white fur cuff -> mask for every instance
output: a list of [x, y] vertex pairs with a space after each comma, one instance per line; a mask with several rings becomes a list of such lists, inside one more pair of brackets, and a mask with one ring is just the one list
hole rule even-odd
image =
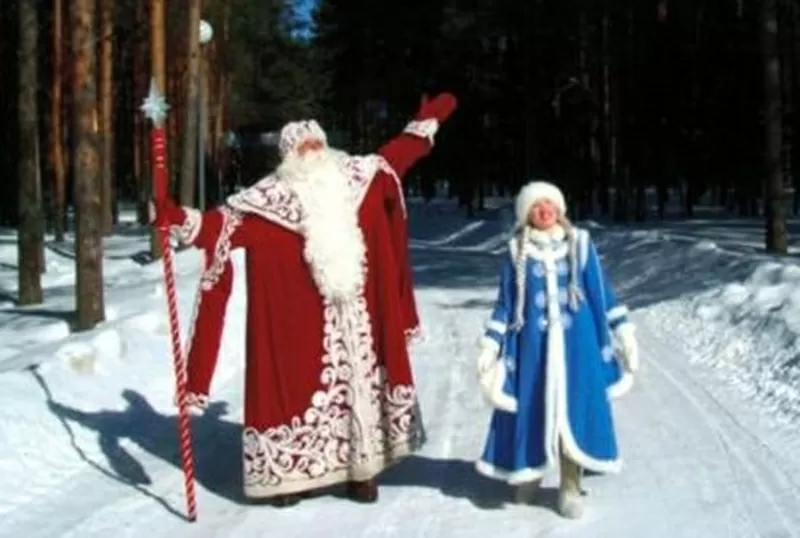
[[439, 128], [439, 122], [435, 119], [431, 118], [431, 119], [411, 121], [405, 128], [403, 132], [408, 134], [427, 139], [430, 144], [434, 146], [434, 137]]
[[619, 344], [625, 368], [628, 372], [636, 372], [639, 366], [638, 345], [635, 335], [635, 326], [629, 322], [624, 322], [615, 329], [614, 334]]
[[478, 342], [478, 346], [481, 350], [493, 352], [495, 355], [499, 354], [500, 346], [498, 342], [491, 338], [487, 336], [482, 336]]
[[607, 395], [611, 400], [620, 398], [629, 392], [633, 386], [634, 382], [634, 376], [629, 372], [624, 372], [621, 378], [607, 389]]
[[173, 236], [177, 238], [183, 245], [191, 245], [196, 239], [200, 231], [202, 223], [202, 213], [194, 208], [183, 207], [186, 217], [181, 226], [172, 226], [170, 230]]
[[479, 381], [484, 398], [488, 404], [497, 409], [509, 413], [516, 413], [518, 406], [516, 398], [510, 395], [506, 394], [503, 390], [507, 373], [505, 361], [501, 359], [496, 359], [484, 371], [480, 373]]

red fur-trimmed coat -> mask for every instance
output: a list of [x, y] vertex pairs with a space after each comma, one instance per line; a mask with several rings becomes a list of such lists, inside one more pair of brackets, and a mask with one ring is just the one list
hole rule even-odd
[[244, 487], [247, 497], [267, 497], [318, 488], [349, 480], [369, 480], [398, 459], [420, 447], [424, 435], [407, 348], [407, 339], [419, 329], [409, 257], [405, 206], [401, 181], [408, 170], [431, 150], [434, 132], [453, 108], [443, 113], [419, 117], [374, 155], [348, 158], [344, 167], [360, 200], [359, 221], [366, 245], [366, 280], [361, 298], [341, 304], [326, 304], [318, 292], [303, 254], [299, 200], [287, 186], [269, 176], [219, 208], [202, 214], [189, 208], [176, 209], [167, 220], [182, 240], [205, 251], [206, 263], [188, 350], [188, 381], [193, 403], [205, 406], [217, 360], [227, 304], [234, 276], [229, 254], [236, 248], [246, 249], [247, 311], [245, 412], [243, 437]]

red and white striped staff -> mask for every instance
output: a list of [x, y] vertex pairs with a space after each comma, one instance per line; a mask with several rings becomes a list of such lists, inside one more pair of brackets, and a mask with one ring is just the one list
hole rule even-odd
[[[178, 403], [180, 452], [183, 466], [188, 520], [193, 522], [197, 520], [194, 475], [194, 466], [188, 406], [187, 381], [185, 361], [181, 345], [172, 249], [170, 244], [169, 227], [167, 223], [156, 221], [154, 225], [161, 240], [163, 269], [166, 289], [172, 351], [176, 381], [176, 392]], [[169, 195], [166, 168], [166, 143], [164, 129], [164, 121], [169, 107], [154, 78], [151, 82], [149, 94], [140, 108], [148, 119], [152, 121], [151, 138], [151, 158], [153, 169], [153, 198], [157, 203], [166, 199]]]

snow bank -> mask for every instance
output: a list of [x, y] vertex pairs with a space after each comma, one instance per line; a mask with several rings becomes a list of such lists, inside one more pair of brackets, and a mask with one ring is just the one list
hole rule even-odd
[[750, 231], [735, 237], [721, 233], [726, 227], [717, 223], [719, 230], [709, 233], [710, 222], [705, 222], [694, 225], [684, 222], [677, 234], [669, 226], [633, 231], [612, 228], [598, 234], [604, 258], [618, 287], [638, 314], [680, 335], [694, 352], [690, 360], [716, 369], [749, 398], [760, 401], [779, 420], [788, 420], [800, 416], [800, 266], [794, 257], [777, 258], [751, 252], [762, 232], [761, 223], [754, 221], [739, 228]]

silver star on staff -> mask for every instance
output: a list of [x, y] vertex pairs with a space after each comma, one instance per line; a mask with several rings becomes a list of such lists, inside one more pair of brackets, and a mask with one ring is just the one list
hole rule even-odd
[[144, 113], [147, 118], [151, 120], [156, 127], [162, 126], [167, 114], [169, 107], [164, 96], [160, 92], [157, 86], [154, 78], [152, 78], [148, 94], [140, 108]]

